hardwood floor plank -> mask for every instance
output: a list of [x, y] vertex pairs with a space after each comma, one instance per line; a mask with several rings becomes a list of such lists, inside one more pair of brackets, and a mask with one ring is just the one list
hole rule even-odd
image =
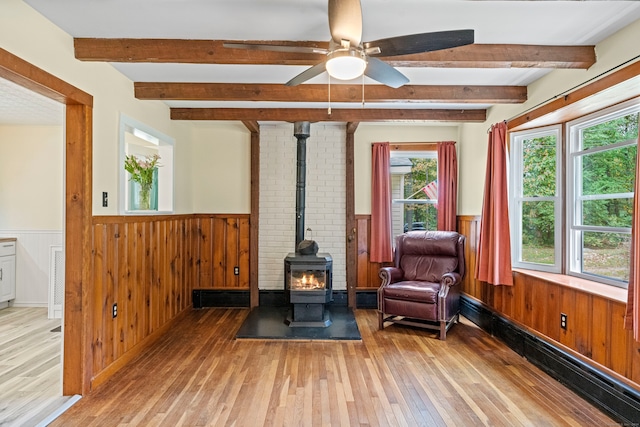
[[464, 319], [450, 330], [446, 341], [439, 341], [432, 332], [394, 325], [378, 331], [376, 310], [356, 310], [356, 317], [362, 336], [362, 342], [235, 340], [233, 336], [249, 312], [244, 309], [202, 309], [189, 312], [149, 350], [59, 417], [51, 426], [216, 426], [221, 425], [306, 426], [349, 425], [376, 426], [449, 426], [472, 425], [511, 426], [583, 426], [613, 424], [612, 420], [496, 340]]

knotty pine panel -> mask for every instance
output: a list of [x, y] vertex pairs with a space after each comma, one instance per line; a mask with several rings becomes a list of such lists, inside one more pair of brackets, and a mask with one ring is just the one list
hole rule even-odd
[[[91, 342], [92, 373], [94, 377], [119, 364], [119, 360], [131, 350], [165, 326], [191, 305], [191, 291], [198, 287], [249, 289], [249, 215], [173, 215], [169, 216], [114, 216], [93, 218], [92, 233], [93, 323], [89, 329], [92, 333]], [[117, 303], [117, 317], [112, 318], [113, 303]], [[234, 266], [240, 266], [240, 275], [234, 275]]]
[[381, 280], [378, 273], [381, 267], [387, 265], [392, 265], [392, 263], [379, 263], [370, 261], [370, 236], [371, 226], [370, 215], [356, 215], [356, 222], [357, 255], [356, 274], [357, 281], [356, 288], [360, 290], [375, 290], [379, 288], [381, 284]]
[[[197, 245], [194, 249], [198, 255], [196, 263], [197, 276], [194, 288], [205, 289], [222, 289], [249, 290], [249, 251], [250, 243], [249, 234], [250, 226], [249, 215], [218, 215], [195, 215], [195, 221], [196, 239]], [[235, 267], [238, 267], [238, 275], [235, 274]]]
[[592, 307], [593, 313], [590, 319], [592, 335], [592, 354], [593, 360], [606, 366], [610, 363], [610, 353], [608, 350], [607, 340], [610, 329], [610, 304], [607, 299], [599, 297], [592, 297]]
[[465, 244], [465, 267], [466, 273], [462, 282], [462, 290], [466, 293], [478, 299], [482, 300], [482, 289], [478, 281], [474, 279], [476, 264], [476, 259], [475, 255], [477, 250], [478, 236], [479, 238], [480, 217], [476, 216], [459, 216], [457, 223], [458, 232], [464, 235], [466, 239]]
[[[175, 315], [166, 304], [170, 286], [173, 282], [163, 266], [169, 264], [174, 251], [172, 246], [168, 244], [171, 239], [168, 233], [167, 217], [137, 217], [133, 218], [116, 217], [103, 221], [99, 218], [94, 218], [93, 229], [93, 261], [94, 319], [92, 343], [93, 351], [93, 375], [99, 374], [163, 324], [172, 319]], [[113, 318], [113, 304], [117, 304], [117, 316]], [[188, 301], [187, 296], [180, 296], [181, 301]], [[181, 309], [187, 308], [184, 303]], [[184, 293], [183, 289], [177, 293]]]
[[608, 332], [608, 348], [610, 364], [610, 368], [628, 378], [631, 378], [632, 358], [633, 356], [631, 352], [632, 346], [632, 332], [624, 329], [624, 321], [626, 305], [612, 301], [609, 301], [609, 311], [610, 329]]
[[[589, 360], [610, 370], [631, 381], [635, 387], [640, 389], [640, 345], [633, 340], [631, 332], [623, 328], [625, 304], [577, 289], [567, 287], [514, 271], [514, 287], [496, 286], [478, 281], [474, 278], [476, 246], [479, 233], [480, 218], [476, 216], [458, 216], [458, 231], [466, 236], [467, 245], [465, 251], [467, 274], [462, 283], [463, 292], [536, 333], [560, 344]], [[560, 329], [560, 313], [567, 313], [567, 330]]]

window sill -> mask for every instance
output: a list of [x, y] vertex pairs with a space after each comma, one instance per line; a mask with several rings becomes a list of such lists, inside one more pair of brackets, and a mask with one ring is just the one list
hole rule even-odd
[[538, 278], [566, 287], [582, 291], [591, 294], [626, 304], [627, 300], [627, 291], [626, 289], [600, 283], [572, 276], [560, 274], [544, 272], [526, 269], [516, 268], [512, 271], [525, 275]]
[[173, 214], [173, 211], [169, 211], [147, 210], [125, 210], [123, 215], [146, 215], [144, 216], [153, 215], [168, 215]]

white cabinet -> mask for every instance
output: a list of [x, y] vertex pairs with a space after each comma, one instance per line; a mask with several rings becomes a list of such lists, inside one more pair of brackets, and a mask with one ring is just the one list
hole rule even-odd
[[5, 239], [0, 239], [0, 303], [9, 301], [15, 299], [16, 295], [15, 274], [15, 265], [16, 241], [8, 241]]

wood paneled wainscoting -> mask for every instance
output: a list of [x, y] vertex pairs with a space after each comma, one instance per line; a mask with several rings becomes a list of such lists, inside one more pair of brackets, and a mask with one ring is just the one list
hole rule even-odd
[[210, 289], [242, 290], [249, 291], [249, 215], [224, 215], [220, 214], [210, 215], [199, 214], [195, 216], [197, 252], [198, 256], [195, 267], [196, 273], [193, 288]]
[[[544, 337], [559, 343], [580, 355], [634, 382], [640, 390], [640, 344], [634, 342], [630, 331], [624, 329], [623, 320], [626, 304], [617, 300], [561, 284], [544, 278], [518, 272], [514, 272], [514, 286], [494, 286], [474, 279], [476, 247], [479, 231], [480, 217], [460, 216], [458, 220], [458, 230], [467, 237], [467, 251], [466, 258], [469, 269], [463, 284], [463, 292], [493, 309], [501, 315], [520, 324]], [[560, 313], [567, 314], [567, 329], [562, 329], [560, 323]]]
[[[91, 328], [92, 373], [91, 387], [95, 388], [142, 351], [166, 331], [174, 320], [192, 304], [192, 292], [194, 288], [241, 289], [249, 290], [249, 262], [248, 215], [189, 214], [184, 215], [136, 216], [96, 216], [92, 222], [92, 278], [93, 324]], [[239, 275], [234, 274], [234, 267], [239, 267]]]
[[[585, 366], [584, 371], [590, 371], [592, 367], [596, 377], [601, 373], [605, 376], [602, 384], [621, 382], [611, 388], [620, 390], [620, 396], [607, 397], [617, 392], [597, 390], [593, 400], [611, 401], [605, 404], [614, 407], [602, 408], [611, 413], [617, 412], [622, 416], [627, 412], [636, 410], [637, 418], [633, 421], [640, 421], [640, 344], [633, 340], [631, 331], [624, 329], [625, 302], [621, 301], [619, 289], [612, 289], [609, 295], [603, 295], [586, 288], [573, 287], [566, 276], [537, 274], [524, 271], [514, 271], [514, 286], [495, 286], [474, 279], [477, 245], [480, 228], [480, 216], [458, 216], [458, 231], [467, 237], [465, 258], [467, 263], [467, 274], [463, 282], [463, 292], [473, 304], [491, 312], [493, 325], [481, 325], [486, 329], [506, 340], [514, 340], [512, 347], [528, 358], [526, 347], [528, 340], [542, 342], [550, 352], [566, 353], [573, 364]], [[548, 370], [561, 377], [563, 368], [554, 367]], [[566, 329], [561, 328], [561, 313], [567, 316]], [[624, 402], [617, 402], [618, 398], [626, 399], [630, 392], [635, 396]], [[518, 340], [509, 329], [522, 331]], [[579, 376], [595, 375], [588, 373]]]
[[380, 268], [386, 264], [370, 261], [370, 246], [371, 224], [371, 215], [356, 215], [357, 256], [356, 275], [357, 280], [356, 291], [368, 291], [377, 290], [381, 284], [381, 280], [378, 275]]
[[[536, 355], [528, 354], [522, 348], [528, 345], [531, 351], [536, 351], [545, 346], [539, 353], [544, 360], [550, 352], [556, 351], [569, 355], [570, 361], [562, 360], [560, 364], [583, 364], [597, 373], [604, 375], [602, 382], [622, 391], [611, 399], [613, 406], [631, 392], [634, 396], [621, 404], [619, 408], [602, 408], [620, 419], [625, 419], [625, 411], [636, 409], [640, 415], [640, 365], [640, 344], [634, 341], [630, 331], [623, 329], [625, 303], [618, 298], [614, 298], [571, 286], [556, 280], [514, 271], [514, 286], [493, 286], [475, 279], [476, 256], [480, 227], [480, 216], [458, 216], [458, 231], [466, 237], [465, 252], [466, 274], [462, 283], [463, 299], [463, 313], [480, 326], [505, 341], [511, 341], [510, 346], [534, 363]], [[369, 262], [370, 215], [360, 215], [356, 217], [357, 231], [357, 292], [373, 295], [381, 283], [377, 273], [381, 264]], [[562, 374], [557, 370], [545, 369], [561, 381], [569, 384], [574, 378], [561, 378]], [[601, 397], [604, 392], [611, 397], [615, 392], [597, 390], [593, 395], [601, 395], [591, 400], [606, 400]], [[567, 314], [567, 329], [562, 329], [560, 323], [560, 313]], [[465, 308], [473, 307], [465, 313]]]

